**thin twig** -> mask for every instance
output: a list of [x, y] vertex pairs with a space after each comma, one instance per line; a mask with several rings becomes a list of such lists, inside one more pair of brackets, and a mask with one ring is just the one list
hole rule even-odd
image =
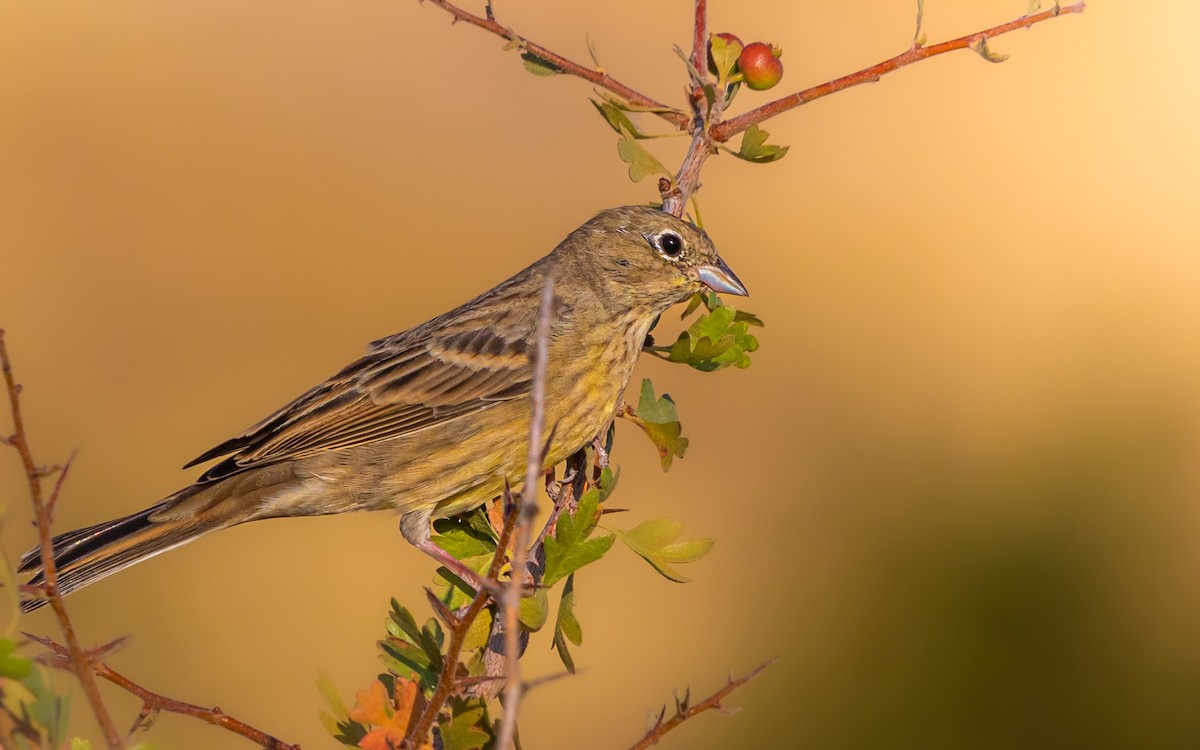
[[1086, 9], [1085, 1], [1053, 8], [1036, 14], [1021, 17], [999, 25], [961, 37], [929, 46], [916, 46], [890, 59], [822, 84], [786, 96], [713, 126], [710, 131], [713, 140], [722, 143], [752, 126], [801, 105], [851, 87], [879, 80], [884, 75], [922, 60], [949, 52], [968, 48], [984, 39], [988, 39], [1049, 20], [1064, 14], [1081, 13]]
[[[446, 624], [450, 631], [450, 643], [444, 656], [436, 687], [417, 723], [413, 727], [407, 739], [410, 745], [419, 746], [429, 734], [442, 707], [462, 681], [457, 678], [459, 661], [467, 633], [492, 596], [486, 589], [480, 589], [464, 611]], [[516, 513], [508, 513], [488, 571], [488, 580], [497, 581], [516, 522]], [[504, 494], [507, 501], [509, 493], [507, 486]]]
[[703, 75], [708, 68], [707, 63], [708, 34], [707, 29], [707, 0], [695, 0], [694, 14], [693, 47], [691, 58], [692, 66]]
[[519, 608], [524, 586], [528, 559], [532, 520], [537, 511], [536, 498], [539, 477], [543, 471], [544, 457], [542, 453], [545, 413], [545, 388], [550, 322], [552, 312], [554, 280], [548, 274], [544, 284], [537, 328], [536, 347], [533, 365], [532, 406], [526, 474], [518, 507], [511, 578], [503, 597], [505, 636], [506, 681], [503, 702], [504, 712], [498, 734], [496, 749], [505, 750], [512, 745], [516, 727], [516, 717], [523, 687], [520, 672], [520, 639]]
[[636, 105], [654, 110], [653, 114], [681, 129], [687, 128], [688, 119], [685, 115], [650, 97], [643, 94], [618, 81], [605, 72], [582, 65], [525, 38], [499, 23], [491, 16], [483, 17], [475, 15], [445, 0], [427, 0], [432, 4], [448, 12], [457, 20], [463, 21], [520, 45], [525, 51], [549, 63], [561, 72], [578, 77], [615, 94]]
[[[96, 675], [118, 686], [141, 699], [143, 704], [139, 717], [143, 719], [157, 712], [163, 711], [189, 716], [223, 728], [255, 743], [266, 750], [300, 750], [300, 746], [284, 742], [252, 726], [225, 713], [218, 707], [209, 708], [173, 699], [156, 693], [138, 684], [109, 667], [105, 662], [97, 660], [96, 654], [109, 652], [121, 644], [117, 642], [97, 649], [93, 654], [89, 654], [91, 666]], [[69, 670], [73, 669], [68, 648], [48, 639], [34, 638], [40, 643], [50, 649], [59, 659], [43, 660], [47, 665]]]
[[632, 746], [631, 750], [644, 750], [658, 743], [663, 736], [686, 721], [703, 712], [715, 709], [719, 710], [723, 709], [721, 701], [734, 691], [743, 686], [755, 678], [774, 662], [775, 657], [757, 667], [743, 677], [735, 679], [731, 676], [723, 687], [699, 703], [691, 704], [688, 696], [676, 700], [676, 712], [670, 719], [665, 718], [665, 705], [655, 723], [639, 741]]
[[[52, 546], [50, 508], [42, 496], [41, 479], [45, 474], [34, 461], [24, 426], [19, 400], [21, 388], [16, 382], [4, 338], [4, 331], [0, 328], [0, 364], [7, 389], [14, 428], [13, 434], [8, 440], [21, 456], [35, 513], [44, 581], [44, 593], [59, 623], [71, 661], [72, 670], [77, 676], [109, 748], [121, 748], [124, 744], [100, 695], [91, 666], [75, 632], [57, 586], [57, 571]], [[56, 501], [66, 472], [64, 469], [51, 500]]]

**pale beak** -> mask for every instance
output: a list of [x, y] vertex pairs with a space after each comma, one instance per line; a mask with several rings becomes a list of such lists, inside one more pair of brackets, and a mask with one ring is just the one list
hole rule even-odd
[[698, 270], [699, 280], [706, 286], [718, 293], [726, 293], [741, 296], [748, 296], [748, 291], [731, 269], [726, 265], [724, 261], [718, 258], [716, 264], [700, 266]]

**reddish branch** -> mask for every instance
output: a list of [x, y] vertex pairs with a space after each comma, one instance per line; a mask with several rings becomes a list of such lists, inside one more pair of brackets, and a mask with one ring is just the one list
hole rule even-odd
[[[489, 6], [486, 18], [474, 15], [444, 0], [428, 0], [452, 15], [455, 20], [462, 20], [518, 44], [527, 52], [547, 62], [560, 72], [582, 78], [623, 98], [633, 104], [648, 108], [681, 131], [693, 133], [692, 143], [673, 183], [659, 186], [664, 210], [682, 216], [686, 202], [699, 187], [699, 176], [704, 163], [720, 144], [755, 125], [808, 102], [857, 85], [879, 80], [885, 74], [934, 56], [971, 47], [994, 37], [1066, 14], [1083, 12], [1086, 2], [1055, 7], [955, 39], [928, 46], [917, 45], [893, 58], [834, 80], [783, 97], [731, 119], [721, 121], [726, 92], [717, 92], [716, 101], [699, 127], [695, 126], [681, 112], [674, 110], [597, 70], [589, 68], [521, 37], [513, 31], [495, 21]], [[700, 75], [707, 76], [707, 45], [706, 0], [695, 0], [695, 18], [692, 50], [689, 61]], [[703, 98], [696, 83], [689, 87], [693, 107], [699, 109]]]
[[[21, 386], [17, 384], [4, 340], [4, 331], [0, 328], [0, 364], [7, 389], [15, 432], [4, 441], [17, 449], [21, 458], [34, 509], [45, 582], [42, 592], [54, 612], [64, 637], [71, 670], [76, 674], [99, 725], [109, 748], [121, 748], [123, 742], [101, 698], [89, 659], [81, 645], [67, 612], [57, 586], [57, 574], [51, 537], [51, 505], [43, 499], [41, 481], [53, 471], [38, 466], [34, 460], [24, 426], [19, 399]], [[51, 503], [56, 502], [66, 471], [65, 466], [51, 497]]]
[[605, 72], [587, 67], [520, 36], [510, 29], [498, 23], [490, 13], [485, 17], [474, 15], [445, 0], [427, 0], [432, 4], [450, 13], [456, 21], [464, 21], [517, 44], [528, 53], [547, 62], [560, 71], [586, 80], [623, 98], [630, 103], [656, 111], [656, 115], [682, 129], [688, 126], [688, 118], [664, 104], [629, 87], [613, 78]]
[[[96, 660], [94, 655], [89, 655], [92, 671], [98, 676], [118, 686], [141, 699], [143, 703], [135, 728], [139, 726], [159, 712], [164, 711], [193, 717], [210, 724], [222, 727], [255, 743], [266, 750], [300, 750], [299, 746], [284, 742], [223, 712], [219, 707], [209, 708], [169, 698], [153, 692], [117, 672], [102, 661]], [[50, 649], [57, 658], [43, 659], [48, 665], [66, 669], [72, 669], [67, 648], [50, 640], [31, 636], [39, 643]], [[113, 650], [112, 645], [99, 648], [96, 652], [107, 652]]]
[[[471, 627], [491, 598], [489, 591], [480, 589], [466, 609], [459, 614], [446, 613], [444, 605], [435, 597], [430, 595], [431, 603], [436, 602], [435, 609], [450, 631], [450, 640], [448, 648], [442, 658], [442, 666], [435, 690], [418, 721], [413, 727], [406, 739], [410, 746], [419, 746], [430, 733], [444, 704], [460, 685], [458, 674], [459, 663], [465, 639]], [[487, 574], [488, 580], [496, 581], [503, 566], [516, 522], [516, 513], [508, 513]], [[506, 486], [505, 499], [506, 504], [510, 494]]]
[[1066, 14], [1084, 12], [1086, 5], [1084, 1], [1070, 5], [1057, 7], [951, 40], [928, 46], [914, 46], [905, 52], [890, 59], [848, 75], [795, 93], [764, 105], [712, 127], [710, 131], [714, 141], [723, 142], [754, 125], [805, 103], [854, 86], [879, 80], [883, 75], [925, 59], [949, 52], [968, 48], [984, 40], [1020, 29], [1027, 29], [1038, 23]]
[[640, 740], [632, 746], [631, 750], [643, 750], [657, 744], [663, 736], [689, 719], [708, 710], [723, 710], [722, 701], [731, 693], [751, 681], [773, 663], [774, 658], [757, 667], [749, 673], [738, 679], [730, 677], [726, 685], [699, 703], [691, 704], [689, 694], [685, 694], [684, 698], [676, 700], [676, 712], [671, 718], [665, 718], [666, 707], [661, 710], [654, 724]]
[[707, 52], [708, 42], [707, 19], [707, 0], [695, 0], [693, 42], [693, 47], [691, 57], [692, 66], [698, 71], [704, 71], [707, 67]]

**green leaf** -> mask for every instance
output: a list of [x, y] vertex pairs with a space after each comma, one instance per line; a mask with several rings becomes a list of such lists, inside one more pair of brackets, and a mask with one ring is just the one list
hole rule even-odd
[[750, 313], [744, 313], [720, 302], [715, 294], [694, 297], [688, 310], [695, 310], [698, 297], [711, 311], [699, 317], [688, 329], [681, 333], [670, 349], [657, 348], [651, 352], [672, 362], [682, 363], [705, 372], [732, 366], [744, 369], [752, 363], [748, 354], [757, 350], [759, 345], [756, 337], [749, 333], [749, 325], [762, 326], [762, 321]]
[[13, 654], [17, 645], [15, 641], [8, 639], [0, 639], [0, 678], [6, 678], [16, 680], [20, 680], [26, 677], [32, 669], [33, 662], [29, 659]]
[[627, 133], [636, 139], [645, 137], [636, 127], [630, 118], [618, 107], [609, 101], [589, 100], [613, 130], [622, 135]]
[[672, 565], [694, 562], [702, 558], [710, 552], [715, 542], [711, 539], [700, 539], [683, 542], [676, 542], [682, 532], [683, 526], [681, 522], [663, 518], [646, 520], [631, 530], [613, 530], [624, 544], [648, 562], [662, 575], [670, 580], [681, 583], [691, 581], [674, 569]]
[[63, 744], [67, 736], [67, 731], [71, 713], [71, 694], [58, 694], [48, 679], [43, 668], [31, 669], [21, 683], [35, 699], [24, 707], [30, 719], [37, 725], [46, 729], [49, 747], [57, 747]]
[[637, 142], [636, 138], [630, 131], [623, 131], [622, 137], [618, 139], [618, 152], [621, 159], [630, 165], [628, 172], [631, 181], [637, 182], [649, 175], [656, 174], [671, 176], [664, 165], [653, 155]]
[[490, 526], [483, 530], [473, 523], [476, 513], [466, 517], [461, 516], [439, 519], [433, 523], [434, 534], [431, 539], [439, 547], [456, 558], [461, 559], [485, 555], [490, 556], [495, 553], [497, 541], [490, 533]]
[[[601, 558], [612, 546], [615, 540], [611, 534], [589, 538], [599, 522], [602, 489], [590, 488], [580, 499], [574, 513], [563, 513], [557, 520], [554, 534], [545, 539], [546, 565], [542, 584], [547, 588], [585, 566]], [[614, 478], [607, 488], [610, 492], [615, 483]]]
[[377, 643], [381, 651], [379, 658], [392, 673], [406, 677], [411, 673], [416, 673], [423, 689], [431, 689], [436, 683], [442, 660], [441, 651], [445, 637], [437, 620], [430, 617], [423, 627], [418, 627], [411, 613], [394, 599], [386, 626], [389, 637]]
[[439, 726], [441, 741], [441, 747], [445, 750], [477, 750], [484, 747], [491, 739], [490, 733], [480, 728], [486, 710], [483, 706], [469, 704], [470, 708], [455, 711], [451, 721], [447, 723], [443, 722]]
[[345, 721], [349, 720], [349, 711], [343, 700], [328, 675], [322, 673], [318, 676], [317, 683], [317, 687], [320, 694], [332, 713], [332, 717], [338, 721]]
[[483, 647], [487, 642], [490, 633], [492, 622], [492, 615], [490, 609], [484, 608], [480, 612], [469, 628], [463, 642], [463, 651], [471, 651]]
[[974, 42], [969, 45], [969, 48], [979, 54], [984, 60], [994, 63], [1000, 63], [1008, 59], [1009, 55], [996, 53], [990, 50], [988, 45], [986, 36], [981, 35]]
[[645, 432], [658, 449], [662, 467], [665, 472], [670, 468], [675, 457], [683, 458], [688, 446], [688, 439], [681, 436], [681, 425], [679, 421], [675, 404], [668, 394], [663, 394], [661, 398], [656, 398], [651, 380], [647, 378], [643, 380], [636, 416], [631, 416], [632, 420]]
[[565, 668], [573, 675], [576, 671], [575, 665], [567, 644], [568, 641], [577, 646], [582, 645], [582, 631], [581, 626], [574, 613], [576, 598], [573, 575], [568, 577], [561, 596], [555, 626], [553, 643]]
[[926, 41], [926, 37], [922, 30], [924, 10], [924, 0], [917, 0], [917, 6], [916, 29], [914, 33], [913, 46], [918, 48], [924, 46]]
[[735, 72], [743, 46], [736, 42], [727, 42], [724, 38], [712, 33], [709, 38], [710, 54], [714, 65], [718, 72], [718, 79], [722, 86], [727, 81], [729, 76]]
[[548, 587], [585, 566], [602, 558], [611, 548], [615, 540], [612, 534], [606, 534], [569, 546], [564, 546], [554, 537], [547, 537], [545, 541], [547, 564], [543, 584]]
[[1041, 4], [1040, 0], [1029, 0], [1026, 15], [1033, 15], [1041, 9]]
[[545, 589], [539, 588], [530, 596], [520, 598], [518, 610], [518, 619], [525, 628], [531, 631], [538, 631], [543, 627], [548, 618], [549, 607], [547, 594]]
[[91, 750], [91, 742], [85, 739], [76, 737], [71, 739], [70, 746], [70, 750]]
[[739, 158], [755, 163], [769, 163], [783, 158], [791, 147], [766, 144], [769, 133], [752, 124], [743, 134], [739, 150], [732, 153]]
[[678, 45], [674, 45], [673, 49], [677, 56], [683, 61], [693, 83], [698, 86], [704, 86], [706, 83], [706, 76], [696, 69], [687, 53]]
[[554, 76], [562, 71], [553, 63], [530, 52], [527, 51], [522, 53], [521, 57], [524, 62], [525, 68], [531, 73], [538, 76]]
[[623, 99], [604, 90], [596, 89], [595, 93], [603, 99], [625, 112], [663, 114], [669, 114], [686, 115], [682, 110], [671, 107], [653, 107], [634, 104]]

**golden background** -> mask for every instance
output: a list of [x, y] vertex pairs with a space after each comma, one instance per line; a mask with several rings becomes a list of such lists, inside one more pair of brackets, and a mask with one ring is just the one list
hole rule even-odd
[[[1195, 3], [1162, 3], [1096, 2], [1085, 12], [994, 40], [1009, 61], [992, 66], [968, 51], [936, 59], [782, 116], [765, 127], [791, 154], [769, 167], [718, 157], [705, 168], [702, 207], [712, 237], [754, 295], [745, 305], [768, 321], [753, 368], [708, 375], [649, 360], [639, 370], [677, 398], [691, 451], [664, 476], [649, 444], [626, 426], [619, 439], [621, 526], [667, 514], [718, 543], [684, 586], [668, 583], [623, 549], [577, 578], [585, 645], [575, 652], [581, 675], [534, 691], [522, 707], [528, 748], [622, 748], [641, 734], [646, 714], [686, 684], [700, 694], [775, 654], [779, 663], [728, 702], [744, 712], [696, 718], [664, 743], [677, 748], [1195, 747], [1200, 741], [1200, 439], [1200, 266], [1196, 203], [1200, 163], [1200, 71], [1191, 37], [1200, 20]], [[524, 267], [601, 207], [652, 199], [652, 184], [632, 185], [581, 80], [531, 77], [499, 41], [416, 2], [9, 2], [0, 9], [0, 325], [8, 329], [37, 456], [53, 463], [80, 449], [58, 517], [61, 531], [134, 511], [190, 481], [176, 468], [338, 369], [371, 341], [444, 311]], [[85, 643], [133, 635], [111, 664], [157, 692], [222, 709], [309, 750], [335, 746], [317, 723], [316, 675], [326, 671], [347, 698], [377, 674], [376, 648], [390, 594], [419, 607], [432, 564], [400, 539], [393, 517], [365, 515], [254, 524], [227, 531], [120, 574], [69, 599]], [[913, 1], [863, 0], [843, 3], [712, 2], [712, 28], [783, 45], [786, 91], [820, 82], [897, 54], [912, 40]], [[682, 69], [670, 46], [689, 43], [690, 2], [551, 3], [497, 2], [499, 19], [545, 45], [586, 61], [585, 31], [613, 75], [659, 98], [682, 103]], [[930, 2], [925, 19], [930, 42], [973, 31], [1024, 13], [1025, 1]], [[10, 559], [34, 542], [15, 453], [0, 453], [0, 497], [11, 506], [3, 537]], [[149, 738], [160, 748], [245, 748], [245, 740], [183, 717], [161, 716]], [[533, 676], [558, 669], [544, 633], [525, 663]], [[137, 713], [134, 698], [105, 689], [122, 727]], [[44, 611], [21, 622], [27, 631], [56, 633]], [[78, 730], [99, 739], [79, 695]], [[673, 165], [683, 142], [651, 145]], [[739, 110], [768, 96], [743, 91]]]

